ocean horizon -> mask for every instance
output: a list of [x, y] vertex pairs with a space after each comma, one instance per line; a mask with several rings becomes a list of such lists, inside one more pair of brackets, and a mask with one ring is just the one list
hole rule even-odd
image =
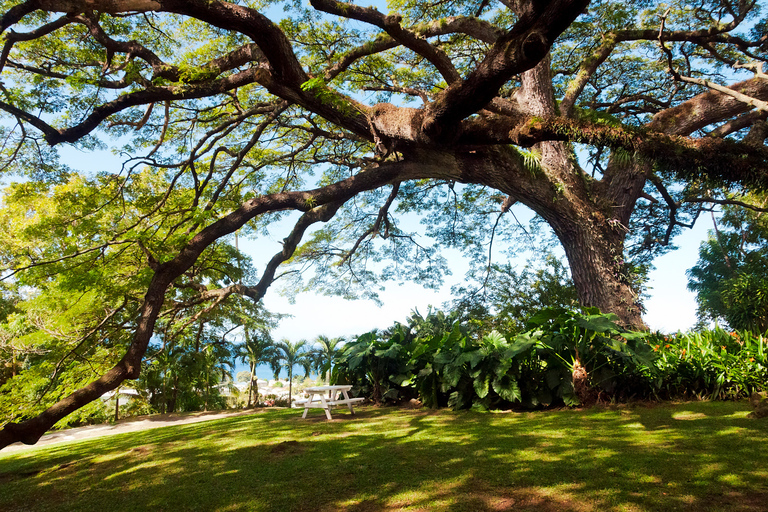
[[[275, 377], [274, 373], [269, 365], [263, 364], [256, 367], [255, 376], [261, 380], [273, 380]], [[242, 371], [249, 371], [249, 366], [238, 361], [232, 376], [235, 381], [238, 373]], [[304, 369], [298, 367], [294, 369], [294, 376], [304, 376]], [[281, 369], [278, 379], [285, 379], [288, 377], [286, 369]], [[314, 378], [318, 376], [314, 373], [310, 375]]]

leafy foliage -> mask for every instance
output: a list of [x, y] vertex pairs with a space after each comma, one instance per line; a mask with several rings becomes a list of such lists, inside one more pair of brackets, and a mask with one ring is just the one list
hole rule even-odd
[[567, 269], [563, 262], [551, 253], [547, 253], [540, 257], [532, 258], [519, 272], [509, 263], [502, 265], [492, 265], [481, 287], [471, 286], [456, 287], [453, 291], [458, 298], [453, 301], [454, 309], [472, 325], [486, 332], [494, 329], [500, 332], [518, 332], [523, 330], [529, 318], [542, 309], [548, 307], [575, 308], [578, 303], [577, 293]]
[[[764, 332], [768, 329], [768, 224], [765, 213], [734, 206], [725, 206], [719, 222], [723, 228], [710, 233], [709, 238], [700, 245], [698, 263], [688, 271], [689, 281], [688, 287], [697, 294], [700, 320], [724, 321], [734, 329]], [[760, 202], [765, 205], [765, 197]]]
[[721, 330], [671, 336], [628, 331], [619, 327], [614, 314], [602, 314], [594, 308], [578, 311], [547, 307], [534, 315], [523, 332], [506, 337], [496, 331], [468, 334], [466, 327], [453, 316], [431, 311], [424, 317], [414, 312], [406, 326], [397, 323], [390, 331], [368, 333], [346, 345], [345, 356], [332, 376], [336, 381], [354, 384], [358, 394], [370, 395], [374, 401], [395, 401], [417, 397], [428, 407], [472, 408], [482, 410], [511, 407], [531, 408], [554, 405], [577, 405], [634, 399], [673, 398], [742, 398], [754, 391], [765, 390], [768, 374], [767, 339], [747, 332], [729, 334]]
[[[0, 378], [1, 423], [30, 417], [104, 373], [120, 359], [131, 342], [137, 321], [136, 310], [143, 299], [152, 272], [145, 264], [147, 254], [162, 260], [189, 237], [168, 221], [186, 191], [161, 197], [163, 178], [140, 172], [127, 179], [105, 174], [88, 177], [72, 173], [61, 183], [24, 182], [10, 186], [3, 195], [0, 211], [0, 260], [9, 270], [3, 283], [3, 315], [0, 319], [0, 356], [7, 364]], [[229, 242], [215, 243], [169, 294], [165, 309], [156, 326], [157, 339], [162, 339], [162, 346], [153, 346], [145, 363], [141, 384], [142, 400], [160, 412], [212, 408], [224, 404], [215, 386], [230, 371], [233, 348], [225, 334], [245, 321], [268, 323], [271, 316], [256, 305], [247, 306], [242, 297], [214, 296], [213, 307], [200, 297], [208, 290], [226, 286], [253, 272], [248, 258], [240, 254]], [[104, 418], [98, 403], [67, 421], [76, 423]]]
[[717, 328], [713, 330], [696, 333], [679, 334], [670, 337], [658, 335], [649, 340], [657, 356], [654, 366], [657, 372], [653, 389], [655, 394], [662, 398], [693, 398], [734, 399], [747, 397], [753, 392], [765, 391], [768, 386], [768, 337], [748, 331], [736, 331], [730, 332]]

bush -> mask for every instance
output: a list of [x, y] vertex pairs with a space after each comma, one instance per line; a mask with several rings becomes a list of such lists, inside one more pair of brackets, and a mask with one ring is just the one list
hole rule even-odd
[[656, 334], [651, 341], [652, 347], [657, 354], [654, 366], [657, 372], [656, 395], [661, 398], [690, 398], [735, 399], [746, 397], [753, 391], [765, 391], [768, 387], [768, 339], [761, 335], [755, 335], [748, 331], [738, 331], [728, 332], [718, 328], [714, 330], [668, 336]]
[[388, 331], [367, 333], [347, 345], [344, 356], [332, 373], [332, 381], [353, 384], [353, 394], [367, 396], [377, 403], [418, 397], [426, 406], [482, 409], [590, 404], [596, 401], [622, 401], [633, 399], [705, 398], [734, 399], [748, 396], [751, 392], [765, 390], [768, 385], [768, 368], [766, 338], [744, 331], [729, 333], [721, 329], [673, 336], [627, 331], [617, 325], [618, 318], [589, 307], [578, 311], [548, 307], [529, 320], [526, 332], [508, 336], [495, 332], [469, 336], [464, 325], [442, 314], [429, 314], [426, 319], [414, 314], [408, 327], [398, 324]]

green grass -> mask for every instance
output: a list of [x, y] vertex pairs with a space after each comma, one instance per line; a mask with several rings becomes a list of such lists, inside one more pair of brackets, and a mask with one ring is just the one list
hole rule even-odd
[[221, 510], [295, 511], [452, 510], [620, 511], [677, 510], [704, 511], [755, 511], [768, 509], [768, 420], [747, 419], [748, 404], [729, 402], [699, 402], [649, 407], [490, 414], [363, 407], [355, 418], [339, 411], [334, 421], [326, 422], [318, 411], [305, 421], [297, 410], [270, 410], [252, 415], [55, 445], [0, 455], [0, 510], [103, 511]]

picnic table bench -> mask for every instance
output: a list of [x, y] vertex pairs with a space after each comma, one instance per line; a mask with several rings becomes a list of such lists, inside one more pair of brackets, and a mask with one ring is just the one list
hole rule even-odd
[[[330, 410], [335, 406], [340, 406], [347, 405], [351, 414], [354, 414], [353, 404], [364, 401], [363, 397], [349, 397], [349, 391], [352, 385], [329, 385], [325, 386], [308, 387], [304, 390], [308, 397], [304, 399], [295, 400], [295, 404], [304, 406], [304, 410], [302, 418], [306, 418], [308, 412], [310, 408], [320, 408], [324, 409], [327, 419], [332, 419]], [[343, 396], [339, 398], [339, 392]]]

